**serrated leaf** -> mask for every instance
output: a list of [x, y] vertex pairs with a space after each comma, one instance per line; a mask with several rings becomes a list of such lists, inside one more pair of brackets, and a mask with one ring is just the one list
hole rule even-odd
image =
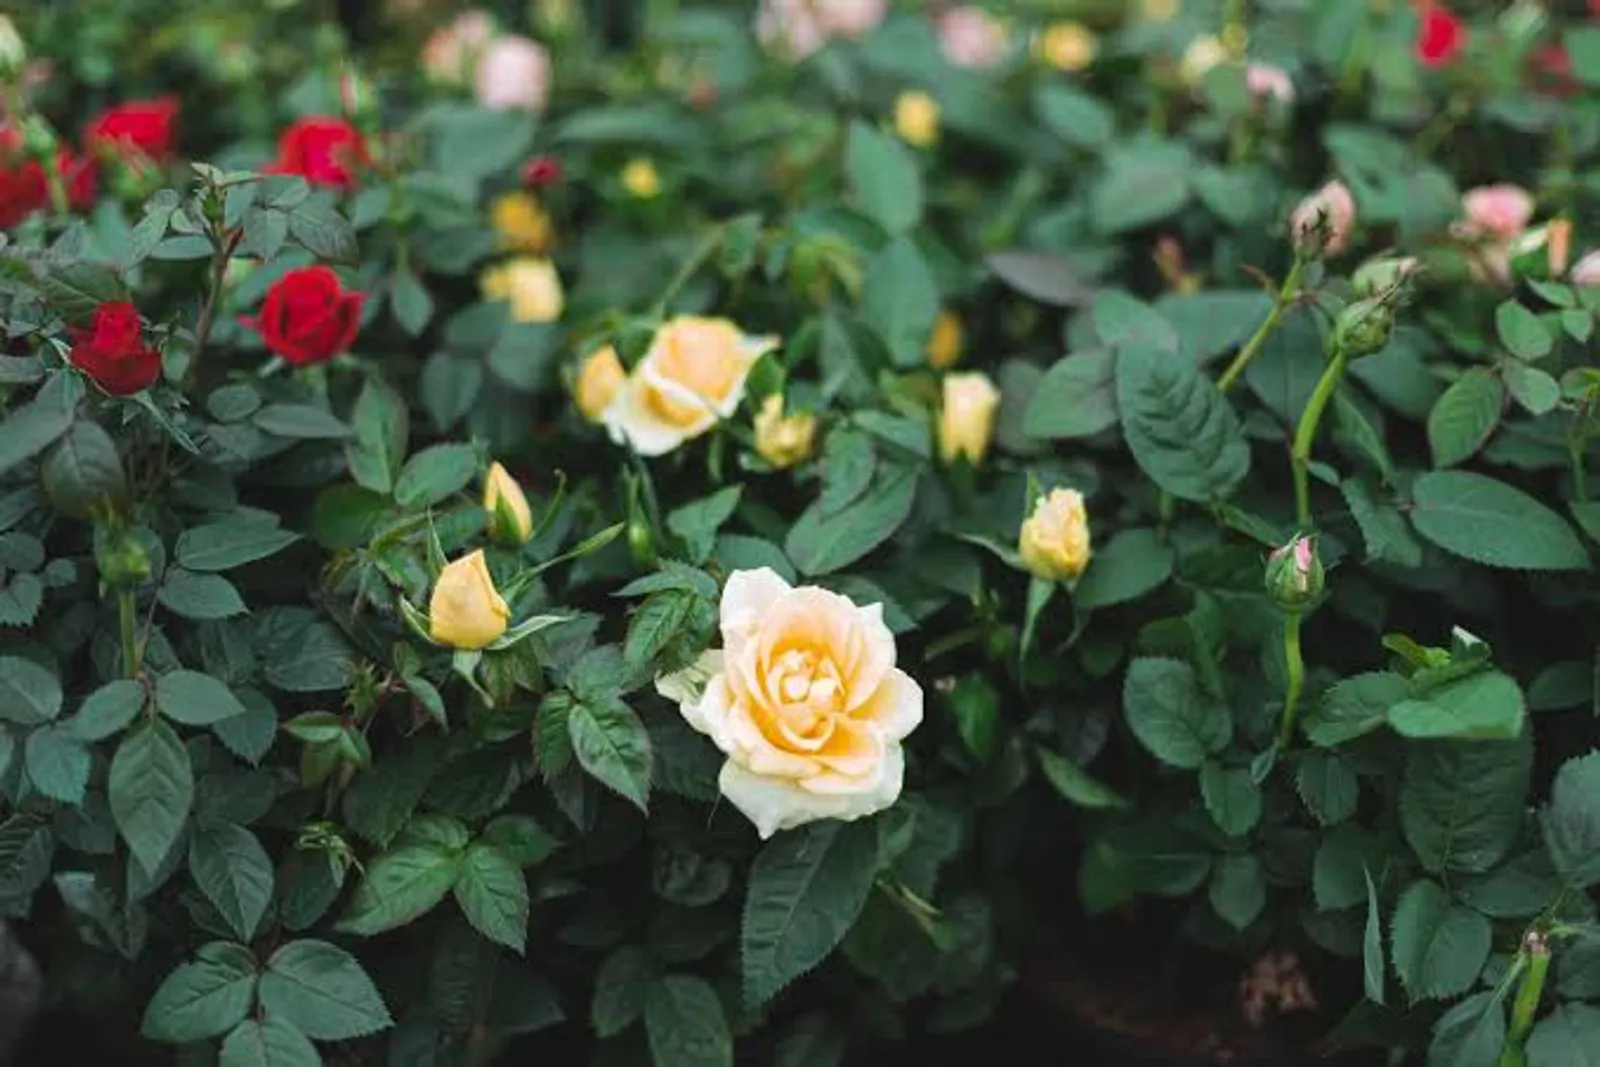
[[253, 833], [241, 826], [201, 820], [190, 842], [188, 861], [191, 876], [234, 933], [243, 941], [250, 941], [255, 935], [273, 895], [274, 877], [272, 862]]
[[1498, 994], [1492, 990], [1471, 995], [1454, 1006], [1439, 1019], [1435, 1026], [1427, 1057], [1427, 1067], [1498, 1067], [1506, 1037], [1505, 1013]]
[[453, 888], [460, 869], [460, 857], [457, 851], [434, 844], [415, 844], [398, 848], [379, 857], [370, 863], [344, 917], [335, 927], [342, 932], [371, 936], [406, 925], [432, 910]]
[[254, 1000], [257, 987], [257, 975], [254, 960], [242, 946], [214, 942], [201, 949], [196, 960], [179, 966], [165, 978], [146, 1008], [140, 1033], [146, 1038], [178, 1044], [203, 1040], [226, 1033], [244, 1019]]
[[654, 972], [653, 965], [645, 952], [636, 946], [629, 945], [616, 950], [602, 963], [596, 976], [590, 1015], [591, 1024], [597, 1036], [608, 1039], [620, 1033], [640, 1018], [643, 1012], [646, 993]]
[[289, 235], [317, 258], [330, 263], [354, 265], [358, 263], [358, 245], [354, 231], [347, 219], [334, 208], [312, 201], [305, 201], [288, 213], [287, 226]]
[[1399, 798], [1401, 829], [1425, 869], [1432, 873], [1459, 872], [1477, 873], [1489, 870], [1508, 852], [1522, 826], [1533, 757], [1531, 740], [1526, 734], [1516, 741], [1449, 741], [1414, 743], [1409, 747]]
[[161, 676], [155, 686], [155, 702], [158, 710], [175, 722], [193, 726], [207, 726], [245, 713], [245, 707], [223, 682], [207, 674], [188, 670], [176, 670]]
[[217, 620], [245, 614], [247, 609], [235, 586], [221, 575], [197, 573], [180, 566], [172, 566], [164, 573], [158, 595], [159, 602], [174, 613], [192, 620]]
[[418, 510], [438, 504], [466, 487], [477, 476], [479, 463], [478, 454], [470, 445], [448, 443], [430, 446], [412, 456], [401, 471], [394, 487], [395, 500], [404, 507]]
[[1104, 432], [1117, 424], [1115, 354], [1109, 347], [1068, 354], [1054, 363], [1039, 382], [1028, 401], [1023, 418], [1023, 430], [1028, 436], [1043, 439], [1066, 439], [1092, 436]]
[[1504, 301], [1497, 306], [1495, 314], [1496, 330], [1501, 343], [1514, 355], [1524, 360], [1536, 360], [1549, 354], [1553, 346], [1553, 338], [1537, 315], [1515, 299]]
[[270, 1018], [264, 1021], [249, 1019], [242, 1022], [230, 1032], [222, 1044], [217, 1067], [321, 1067], [322, 1059], [308, 1038], [284, 1020]]
[[1228, 497], [1249, 473], [1251, 455], [1236, 413], [1216, 386], [1199, 372], [1190, 358], [1151, 344], [1138, 343], [1119, 347], [1116, 362], [1116, 392], [1125, 441], [1141, 469], [1161, 488], [1181, 499], [1205, 503]]
[[653, 981], [646, 992], [644, 1016], [648, 1044], [655, 1067], [732, 1067], [734, 1061], [732, 1039], [721, 1003], [714, 989], [702, 979], [688, 976], [666, 976]]
[[1505, 387], [1500, 378], [1486, 368], [1472, 368], [1450, 385], [1435, 401], [1427, 419], [1427, 433], [1435, 468], [1452, 467], [1476, 454], [1488, 440], [1499, 423], [1506, 397]]
[[908, 230], [916, 224], [922, 213], [922, 185], [914, 157], [903, 145], [861, 121], [851, 122], [846, 139], [844, 165], [852, 196], [860, 210], [891, 234]]
[[91, 768], [91, 753], [84, 743], [69, 732], [64, 726], [54, 725], [37, 728], [28, 737], [25, 748], [25, 763], [29, 780], [40, 793], [53, 800], [74, 806], [82, 803]]
[[530, 905], [527, 883], [520, 868], [494, 846], [480, 843], [468, 848], [461, 861], [461, 868], [454, 887], [454, 895], [467, 919], [483, 936], [520, 954], [525, 950]]
[[1046, 749], [1039, 748], [1035, 752], [1046, 778], [1061, 796], [1078, 806], [1092, 809], [1125, 808], [1129, 806], [1128, 800], [1069, 760]]
[[1434, 544], [1458, 556], [1494, 567], [1539, 570], [1589, 570], [1590, 560], [1583, 545], [1564, 520], [1533, 497], [1509, 485], [1483, 475], [1464, 471], [1433, 471], [1418, 478], [1413, 487], [1412, 522], [1418, 533]]
[[355, 436], [345, 445], [345, 453], [351, 476], [359, 485], [374, 492], [387, 495], [392, 491], [404, 460], [409, 434], [409, 411], [400, 395], [380, 378], [369, 377], [357, 399], [350, 418]]
[[1540, 813], [1541, 828], [1552, 862], [1566, 884], [1576, 888], [1586, 888], [1600, 881], [1600, 753], [1592, 752], [1585, 756], [1566, 761], [1557, 773], [1551, 788], [1551, 802]]
[[59, 715], [63, 702], [61, 682], [53, 672], [33, 660], [15, 656], [0, 656], [0, 720], [23, 725], [34, 725], [51, 721]]
[[1434, 882], [1424, 880], [1413, 883], [1400, 897], [1392, 922], [1392, 946], [1395, 969], [1413, 1001], [1455, 996], [1471, 988], [1487, 960], [1493, 935], [1489, 921], [1476, 911], [1452, 903], [1448, 893]]
[[270, 958], [260, 980], [259, 995], [262, 1008], [269, 1016], [282, 1019], [309, 1037], [326, 1041], [346, 1040], [378, 1032], [394, 1025], [380, 994], [355, 957], [343, 949], [323, 941], [299, 939], [280, 947]]
[[785, 552], [802, 574], [813, 576], [831, 573], [856, 562], [889, 539], [910, 515], [915, 497], [917, 479], [913, 472], [897, 471], [881, 477], [856, 501], [832, 513], [824, 513], [820, 499], [806, 510], [790, 530], [785, 541]]
[[1199, 778], [1202, 799], [1215, 824], [1227, 835], [1236, 837], [1248, 833], [1260, 819], [1262, 808], [1261, 790], [1249, 769], [1244, 767], [1227, 768], [1208, 760], [1202, 767]]
[[1261, 861], [1253, 855], [1239, 854], [1220, 857], [1214, 865], [1208, 889], [1208, 899], [1216, 913], [1236, 930], [1243, 930], [1258, 918], [1266, 905], [1266, 880]]
[[112, 816], [131, 852], [146, 871], [156, 871], [173, 846], [186, 821], [194, 797], [194, 781], [188, 752], [172, 729], [163, 721], [153, 720], [124, 736], [111, 762], [108, 781], [108, 798]]
[[1399, 509], [1388, 502], [1376, 501], [1363, 481], [1348, 479], [1341, 483], [1341, 491], [1365, 543], [1368, 558], [1375, 562], [1386, 562], [1412, 568], [1422, 566], [1423, 550]]
[[1566, 1003], [1557, 1007], [1537, 1024], [1526, 1045], [1527, 1067], [1600, 1067], [1600, 1009], [1579, 1003]]
[[1088, 567], [1072, 591], [1074, 603], [1081, 611], [1103, 608], [1138, 599], [1163, 585], [1173, 573], [1176, 552], [1154, 530], [1142, 528], [1121, 530], [1103, 546], [1095, 550]]
[[1141, 658], [1130, 663], [1123, 685], [1123, 711], [1128, 724], [1141, 744], [1161, 761], [1177, 768], [1199, 769], [1208, 755], [1224, 748], [1232, 735], [1232, 722], [1226, 707], [1202, 695], [1193, 671], [1186, 663], [1171, 659]]
[[90, 742], [103, 740], [116, 734], [128, 726], [145, 706], [147, 695], [144, 685], [136, 680], [120, 679], [102, 686], [84, 700], [76, 715], [67, 721], [67, 726], [79, 740]]
[[217, 522], [189, 528], [180, 535], [175, 550], [176, 560], [179, 565], [196, 572], [215, 572], [229, 569], [273, 555], [299, 539], [298, 534], [278, 528], [260, 520], [248, 519]]
[[1336, 752], [1314, 751], [1306, 754], [1300, 761], [1296, 769], [1296, 789], [1309, 812], [1324, 826], [1334, 825], [1342, 822], [1354, 814], [1360, 794], [1359, 780], [1346, 761]]
[[647, 811], [653, 759], [649, 735], [636, 713], [620, 700], [592, 703], [575, 702], [568, 711], [567, 724], [573, 753], [586, 772], [643, 811]]
[[1521, 689], [1513, 679], [1499, 671], [1483, 671], [1445, 684], [1393, 705], [1388, 710], [1388, 722], [1397, 733], [1410, 738], [1510, 739], [1520, 735], [1526, 720], [1526, 707]]

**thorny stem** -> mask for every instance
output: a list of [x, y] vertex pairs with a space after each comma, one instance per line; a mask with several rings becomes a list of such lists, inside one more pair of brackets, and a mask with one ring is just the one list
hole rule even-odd
[[1524, 1046], [1535, 1024], [1535, 1018], [1550, 965], [1551, 955], [1547, 938], [1538, 929], [1530, 929], [1525, 935], [1521, 954], [1527, 960], [1527, 968], [1512, 1006], [1510, 1025], [1499, 1061], [1499, 1067], [1518, 1067], [1526, 1062]]
[[1242, 375], [1280, 321], [1283, 315], [1299, 294], [1301, 278], [1306, 264], [1305, 258], [1297, 254], [1266, 317], [1240, 350], [1218, 380], [1218, 388], [1225, 394]]
[[202, 307], [195, 331], [195, 347], [189, 368], [190, 374], [199, 361], [213, 326], [216, 307], [223, 287], [228, 262], [243, 236], [243, 229], [235, 229], [217, 246], [212, 258], [210, 283], [205, 303]]
[[1339, 348], [1328, 363], [1300, 419], [1295, 436], [1291, 455], [1296, 504], [1296, 522], [1301, 529], [1310, 529], [1312, 524], [1309, 491], [1309, 465], [1311, 448], [1322, 416], [1343, 375], [1349, 360], [1343, 350]]
[[1284, 632], [1284, 650], [1286, 670], [1286, 681], [1284, 703], [1280, 719], [1277, 739], [1279, 752], [1286, 750], [1293, 739], [1297, 725], [1299, 704], [1304, 682], [1304, 667], [1300, 641], [1302, 614], [1298, 609], [1286, 612]]
[[141, 666], [137, 630], [136, 607], [132, 586], [124, 586], [118, 589], [117, 594], [123, 666], [125, 676], [130, 679], [136, 679], [139, 675]]

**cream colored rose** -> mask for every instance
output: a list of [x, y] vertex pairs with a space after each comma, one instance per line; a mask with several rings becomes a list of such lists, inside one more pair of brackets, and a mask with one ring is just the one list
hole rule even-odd
[[584, 358], [573, 383], [573, 394], [576, 405], [589, 422], [601, 422], [606, 411], [620, 391], [626, 379], [626, 372], [614, 347], [608, 344]]
[[1083, 573], [1091, 558], [1091, 539], [1087, 513], [1082, 495], [1075, 490], [1057, 489], [1038, 500], [1031, 514], [1021, 526], [1018, 550], [1024, 568], [1036, 577], [1048, 581], [1075, 579]]
[[484, 299], [509, 301], [512, 321], [524, 323], [552, 322], [560, 318], [564, 308], [564, 293], [560, 278], [553, 264], [547, 259], [520, 257], [485, 271], [479, 283]]
[[982, 464], [992, 438], [1001, 397], [1000, 391], [988, 377], [979, 371], [946, 375], [943, 386], [943, 402], [939, 425], [939, 446], [941, 455], [946, 463], [954, 463], [958, 457], [965, 457], [974, 468]]
[[854, 820], [890, 807], [901, 792], [904, 764], [901, 742], [923, 719], [923, 694], [917, 683], [895, 666], [896, 646], [878, 604], [860, 607], [841, 595], [815, 587], [792, 587], [772, 570], [735, 571], [728, 579], [719, 605], [723, 649], [706, 654], [695, 668], [657, 680], [657, 691], [676, 702], [689, 725], [708, 736], [727, 756], [718, 780], [722, 794], [755, 824], [761, 838], [820, 819]]
[[642, 456], [663, 455], [707, 431], [736, 410], [743, 397], [746, 379], [757, 358], [777, 345], [777, 337], [748, 337], [730, 320], [682, 315], [659, 328], [647, 353], [623, 384], [602, 417], [614, 441], [628, 444]]

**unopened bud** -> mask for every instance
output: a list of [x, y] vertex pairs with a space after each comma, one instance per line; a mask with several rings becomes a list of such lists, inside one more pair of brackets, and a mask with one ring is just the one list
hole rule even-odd
[[102, 524], [95, 529], [95, 561], [102, 580], [108, 587], [122, 587], [136, 585], [149, 579], [152, 573], [152, 564], [147, 551], [130, 529], [115, 530]]
[[1356, 207], [1352, 195], [1343, 183], [1336, 180], [1329, 182], [1315, 193], [1307, 197], [1295, 208], [1290, 221], [1291, 238], [1298, 253], [1307, 259], [1338, 255], [1345, 248], [1355, 221]]
[[1414, 277], [1419, 267], [1418, 259], [1409, 257], [1382, 257], [1370, 260], [1357, 269], [1351, 280], [1356, 293], [1361, 297], [1377, 297], [1400, 288]]
[[34, 114], [26, 117], [22, 123], [23, 149], [26, 156], [46, 164], [54, 163], [59, 146], [59, 139], [53, 127], [41, 116]]
[[1333, 350], [1352, 360], [1375, 353], [1387, 344], [1393, 329], [1395, 315], [1391, 300], [1386, 297], [1368, 297], [1356, 301], [1344, 308], [1335, 319], [1332, 340]]
[[1267, 594], [1280, 606], [1288, 610], [1298, 610], [1319, 596], [1324, 588], [1324, 570], [1317, 553], [1314, 536], [1298, 534], [1293, 540], [1271, 553], [1267, 563], [1265, 581]]

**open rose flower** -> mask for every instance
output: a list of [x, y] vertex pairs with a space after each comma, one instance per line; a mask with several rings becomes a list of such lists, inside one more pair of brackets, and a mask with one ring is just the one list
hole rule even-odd
[[84, 137], [87, 151], [93, 156], [126, 158], [131, 154], [139, 154], [163, 162], [172, 156], [175, 136], [175, 123], [179, 105], [175, 97], [164, 98], [127, 102], [102, 112], [85, 128]]
[[602, 417], [614, 441], [628, 444], [642, 456], [660, 456], [705, 433], [736, 410], [744, 394], [746, 378], [759, 357], [777, 346], [778, 338], [748, 336], [729, 320], [682, 315], [659, 328], [647, 353], [620, 388]]
[[983, 68], [995, 65], [1004, 57], [1008, 41], [1008, 33], [1004, 24], [978, 6], [964, 5], [947, 10], [937, 18], [936, 27], [943, 54], [952, 65], [965, 68]]
[[1469, 189], [1462, 197], [1463, 220], [1452, 224], [1451, 230], [1454, 236], [1477, 243], [1477, 258], [1473, 266], [1479, 278], [1503, 284], [1509, 280], [1512, 245], [1522, 236], [1533, 216], [1535, 202], [1527, 191], [1511, 183], [1498, 183]]
[[1296, 94], [1292, 80], [1286, 71], [1280, 67], [1270, 64], [1254, 62], [1248, 64], [1245, 69], [1246, 87], [1251, 96], [1259, 100], [1272, 100], [1285, 105], [1294, 103]]
[[548, 97], [551, 73], [549, 56], [544, 47], [532, 39], [515, 35], [505, 35], [494, 40], [486, 47], [478, 64], [475, 81], [477, 100], [483, 107], [494, 110], [524, 109], [536, 112], [543, 111]]
[[88, 329], [74, 331], [74, 341], [69, 360], [108, 393], [125, 396], [141, 392], [155, 382], [161, 373], [161, 354], [143, 341], [141, 317], [131, 302], [106, 302], [97, 307]]
[[260, 333], [268, 348], [289, 363], [298, 366], [324, 362], [348, 348], [358, 332], [364, 294], [345, 290], [337, 274], [328, 267], [316, 266], [290, 270], [268, 288], [259, 317], [243, 319], [244, 324]]
[[[28, 158], [23, 151], [22, 137], [15, 127], [0, 124], [0, 229], [12, 228], [29, 215], [50, 207], [49, 182], [44, 169], [37, 160]], [[92, 161], [78, 156], [63, 148], [56, 153], [56, 167], [70, 207], [81, 209], [93, 203], [96, 195], [97, 184]]]
[[803, 59], [820, 50], [827, 41], [836, 37], [859, 38], [869, 33], [883, 21], [888, 7], [887, 0], [763, 0], [756, 17], [756, 34], [765, 46], [783, 51], [791, 59]]
[[341, 189], [353, 187], [360, 169], [370, 164], [371, 160], [364, 138], [351, 124], [342, 119], [328, 116], [307, 116], [296, 120], [280, 136], [277, 159], [262, 172], [299, 175], [312, 184]]
[[1452, 62], [1465, 46], [1467, 35], [1466, 29], [1461, 19], [1449, 9], [1435, 0], [1426, 0], [1422, 5], [1420, 24], [1415, 42], [1415, 55], [1423, 65], [1432, 68], [1442, 67]]
[[922, 722], [924, 697], [918, 684], [896, 666], [896, 644], [877, 603], [861, 608], [844, 596], [816, 587], [793, 587], [769, 568], [735, 571], [728, 579], [719, 604], [723, 649], [706, 654], [692, 669], [658, 679], [657, 690], [678, 704], [688, 725], [708, 736], [727, 757], [719, 776], [720, 793], [754, 823], [761, 838], [820, 819], [853, 820], [886, 809], [899, 797], [904, 775], [902, 740]]

